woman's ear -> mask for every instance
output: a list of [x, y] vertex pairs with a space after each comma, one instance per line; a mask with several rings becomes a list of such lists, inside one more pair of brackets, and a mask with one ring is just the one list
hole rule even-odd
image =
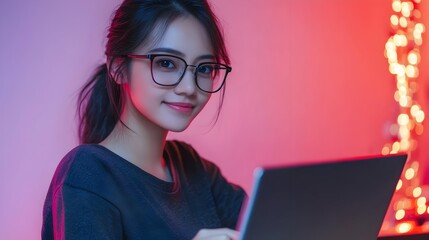
[[108, 70], [109, 78], [114, 81], [119, 85], [123, 84], [127, 82], [126, 79], [125, 60], [127, 59], [123, 58], [115, 58], [107, 61], [108, 62], [107, 66]]

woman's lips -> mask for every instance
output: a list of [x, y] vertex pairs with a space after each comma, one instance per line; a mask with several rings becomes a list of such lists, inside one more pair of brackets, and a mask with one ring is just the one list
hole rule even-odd
[[164, 102], [167, 106], [179, 112], [184, 113], [189, 113], [193, 111], [194, 105], [189, 103], [177, 102]]

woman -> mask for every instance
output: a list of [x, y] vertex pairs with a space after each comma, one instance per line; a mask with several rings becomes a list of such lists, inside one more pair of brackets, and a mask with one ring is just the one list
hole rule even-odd
[[57, 168], [45, 201], [42, 239], [234, 239], [238, 235], [234, 229], [245, 194], [241, 188], [227, 182], [215, 164], [201, 158], [191, 146], [177, 141], [165, 141], [168, 131], [183, 131], [203, 108], [213, 92], [223, 94], [225, 79], [231, 70], [222, 35], [216, 19], [207, 2], [202, 0], [125, 0], [116, 11], [109, 30], [106, 51], [107, 63], [100, 66], [94, 75], [82, 89], [79, 100], [80, 126], [80, 139], [82, 144], [67, 154]]

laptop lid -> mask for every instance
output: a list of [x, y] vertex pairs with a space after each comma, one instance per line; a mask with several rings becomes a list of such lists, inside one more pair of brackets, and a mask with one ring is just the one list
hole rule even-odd
[[311, 239], [328, 240], [363, 240], [376, 239], [390, 201], [408, 155], [389, 155], [309, 165], [281, 167], [259, 168], [255, 170], [253, 191], [240, 218], [239, 227], [241, 240], [266, 239], [274, 239], [307, 240]]

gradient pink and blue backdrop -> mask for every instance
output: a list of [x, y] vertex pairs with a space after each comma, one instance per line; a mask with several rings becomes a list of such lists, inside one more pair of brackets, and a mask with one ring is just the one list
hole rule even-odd
[[[202, 155], [218, 164], [228, 178], [250, 190], [253, 168], [259, 165], [290, 164], [305, 162], [316, 162], [352, 156], [379, 154], [383, 145], [391, 140], [386, 128], [396, 119], [398, 108], [393, 99], [395, 84], [383, 55], [385, 43], [390, 33], [389, 18], [392, 11], [390, 0], [364, 0], [358, 1], [324, 0], [295, 1], [273, 0], [212, 0], [213, 5], [223, 25], [232, 60], [233, 71], [228, 80], [226, 97], [219, 121], [211, 128], [218, 102], [215, 96], [189, 129], [182, 133], [169, 135], [190, 142]], [[104, 37], [112, 10], [119, 4], [120, 0], [86, 0], [66, 1], [38, 0], [0, 1], [0, 239], [38, 239], [40, 231], [43, 201], [54, 170], [63, 155], [77, 144], [75, 109], [75, 101], [78, 89], [97, 65], [103, 62]], [[420, 103], [428, 114], [429, 66], [429, 41], [427, 30], [423, 37], [422, 58], [420, 65]], [[429, 157], [428, 143], [429, 139], [429, 124], [425, 121], [426, 131], [420, 140], [420, 156], [426, 161]], [[429, 3], [423, 0], [422, 9], [425, 25], [429, 26]], [[427, 182], [429, 165], [423, 164]]]

